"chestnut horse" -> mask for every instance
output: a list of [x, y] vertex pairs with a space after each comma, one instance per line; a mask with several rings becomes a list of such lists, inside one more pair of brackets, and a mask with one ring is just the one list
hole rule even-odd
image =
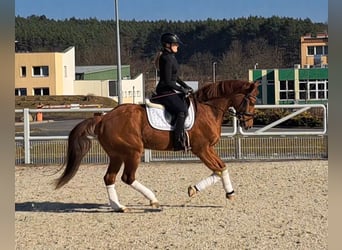
[[[95, 136], [109, 157], [109, 165], [104, 178], [110, 204], [115, 212], [125, 212], [129, 209], [120, 203], [115, 187], [115, 179], [123, 163], [124, 168], [121, 180], [129, 185], [143, 195], [149, 200], [152, 207], [159, 207], [159, 203], [152, 191], [136, 180], [135, 174], [140, 163], [144, 148], [155, 150], [173, 150], [172, 132], [158, 130], [151, 127], [148, 121], [144, 104], [123, 104], [116, 107], [105, 115], [88, 118], [81, 122], [72, 129], [68, 138], [68, 145], [64, 171], [56, 182], [56, 189], [61, 187], [73, 178], [79, 168], [82, 159], [90, 149], [91, 143], [89, 136]], [[257, 97], [259, 83], [239, 80], [227, 80], [207, 84], [192, 94], [189, 98], [193, 103], [196, 111], [194, 124], [188, 132], [192, 153], [196, 155], [208, 168], [212, 170], [213, 174], [199, 182], [196, 186], [190, 186], [187, 191], [190, 197], [221, 179], [227, 199], [233, 199], [234, 191], [231, 183], [226, 165], [214, 150], [214, 146], [220, 140], [221, 128], [224, 115], [230, 107], [234, 107], [236, 116], [241, 126], [247, 129], [253, 126], [254, 107]]]

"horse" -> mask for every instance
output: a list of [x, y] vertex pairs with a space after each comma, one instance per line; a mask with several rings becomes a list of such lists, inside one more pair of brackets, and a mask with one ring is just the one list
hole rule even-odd
[[[121, 204], [115, 187], [116, 177], [123, 164], [124, 166], [121, 180], [148, 199], [152, 208], [159, 208], [160, 204], [154, 193], [136, 179], [135, 175], [140, 162], [144, 149], [167, 151], [173, 151], [173, 141], [172, 131], [163, 131], [151, 127], [148, 120], [146, 110], [146, 104], [119, 104], [106, 114], [85, 119], [76, 125], [69, 133], [66, 156], [63, 165], [64, 170], [60, 177], [56, 179], [55, 188], [59, 189], [70, 181], [75, 175], [78, 170], [82, 160], [91, 147], [91, 137], [95, 137], [109, 157], [109, 165], [103, 178], [107, 191], [109, 203], [114, 212], [126, 212], [130, 210]], [[189, 140], [191, 144], [191, 152], [195, 155], [212, 171], [212, 175], [205, 178], [196, 185], [188, 187], [188, 195], [191, 197], [218, 181], [222, 181], [227, 199], [233, 200], [235, 194], [229, 177], [228, 170], [225, 164], [215, 151], [214, 147], [220, 139], [221, 127], [225, 113], [233, 107], [235, 111], [235, 115], [241, 126], [248, 130], [253, 124], [255, 104], [257, 99], [259, 82], [252, 82], [240, 80], [223, 80], [212, 83], [208, 83], [194, 92], [188, 98], [195, 106], [195, 120], [191, 129], [187, 131]]]

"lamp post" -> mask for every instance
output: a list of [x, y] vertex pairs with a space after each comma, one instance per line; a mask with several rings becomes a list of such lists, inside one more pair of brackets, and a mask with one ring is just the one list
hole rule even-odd
[[213, 83], [217, 82], [216, 81], [216, 68], [217, 62], [213, 62], [212, 66], [213, 76]]
[[120, 45], [120, 40], [119, 27], [119, 23], [118, 4], [118, 0], [115, 0], [115, 7], [116, 25], [116, 31], [117, 49], [117, 85], [118, 99], [118, 103], [121, 104], [122, 104], [122, 85], [121, 68], [121, 64]]

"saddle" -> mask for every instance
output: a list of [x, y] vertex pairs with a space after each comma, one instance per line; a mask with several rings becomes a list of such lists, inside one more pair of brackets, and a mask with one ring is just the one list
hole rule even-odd
[[[175, 116], [169, 113], [162, 104], [152, 102], [148, 99], [145, 99], [146, 112], [147, 114], [148, 120], [151, 126], [156, 129], [160, 130], [169, 131], [173, 131], [174, 129]], [[184, 129], [186, 130], [190, 130], [194, 124], [195, 116], [194, 108], [193, 104], [190, 100], [189, 103], [188, 114], [185, 120]]]
[[[175, 124], [176, 116], [169, 113], [162, 104], [152, 102], [148, 99], [145, 99], [145, 104], [148, 121], [151, 126], [152, 127], [159, 130], [169, 131], [173, 131], [175, 128]], [[185, 132], [184, 135], [184, 140], [185, 146], [184, 151], [187, 152], [191, 149], [190, 143], [190, 139], [189, 135], [187, 131], [191, 129], [194, 123], [195, 115], [193, 103], [190, 100], [188, 103], [188, 114], [185, 120], [184, 127]]]

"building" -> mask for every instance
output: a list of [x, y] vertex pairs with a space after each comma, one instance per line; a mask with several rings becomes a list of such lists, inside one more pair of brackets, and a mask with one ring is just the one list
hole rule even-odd
[[301, 67], [304, 68], [308, 68], [319, 67], [319, 68], [328, 66], [328, 34], [324, 33], [320, 33], [314, 36], [310, 34], [301, 37]]
[[19, 96], [48, 95], [68, 95], [73, 94], [73, 82], [75, 78], [75, 51], [74, 47], [70, 47], [62, 52], [42, 52], [20, 53], [15, 53], [15, 95]]
[[[100, 80], [117, 79], [117, 66], [115, 65], [97, 65], [95, 66], [76, 66], [75, 72], [76, 74], [76, 80]], [[121, 68], [121, 73], [122, 79], [130, 79], [130, 66], [128, 65], [122, 65]]]
[[328, 101], [328, 34], [317, 34], [316, 36], [306, 35], [301, 37], [301, 64], [295, 64], [293, 68], [283, 69], [249, 69], [249, 81], [260, 81], [261, 85], [259, 88], [260, 92], [259, 104], [294, 104], [313, 103], [326, 104]]
[[257, 69], [249, 70], [249, 81], [260, 81], [261, 85], [259, 88], [260, 93], [259, 104], [303, 104], [305, 103], [324, 104], [328, 102], [328, 68], [310, 68], [306, 69], [296, 68], [290, 69]]
[[[118, 102], [117, 80], [74, 80], [74, 93], [78, 95], [83, 95], [104, 96], [109, 97], [113, 99]], [[144, 102], [143, 78], [143, 74], [140, 75], [133, 79], [122, 80], [122, 88], [121, 92], [122, 98], [122, 103], [140, 103]]]
[[[22, 96], [47, 95], [89, 95], [109, 97], [118, 101], [117, 78], [117, 66], [113, 65], [89, 66], [75, 66], [75, 51], [74, 47], [70, 47], [64, 51], [60, 52], [20, 52], [15, 54], [15, 96]], [[141, 103], [144, 99], [144, 87], [142, 74], [131, 80], [130, 73], [130, 65], [122, 65], [122, 103]]]

